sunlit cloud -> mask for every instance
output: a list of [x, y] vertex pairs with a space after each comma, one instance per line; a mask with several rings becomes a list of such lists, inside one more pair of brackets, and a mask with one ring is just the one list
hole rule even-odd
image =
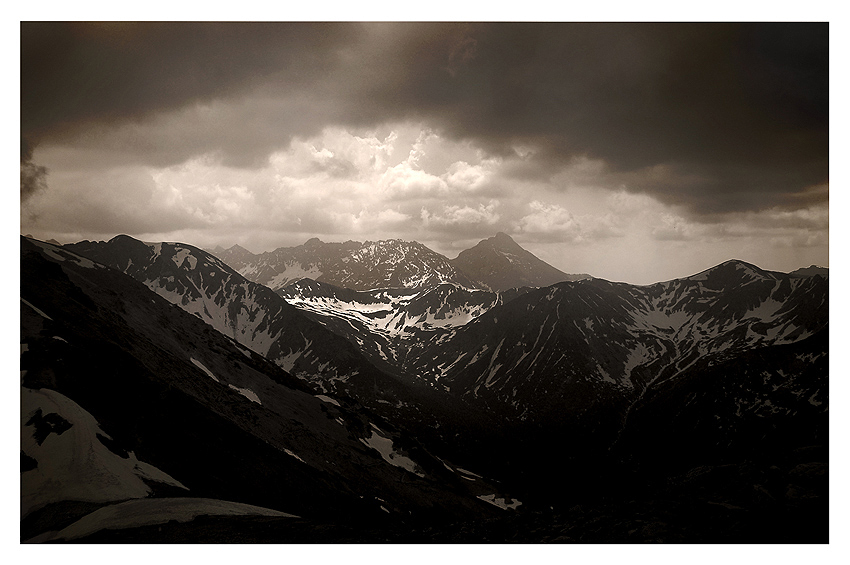
[[617, 227], [617, 218], [611, 214], [599, 216], [583, 215], [577, 216], [562, 206], [555, 204], [549, 204], [536, 200], [531, 202], [527, 205], [531, 212], [519, 219], [515, 224], [517, 231], [532, 240], [541, 241], [560, 241], [576, 244], [584, 243], [591, 240], [622, 236], [623, 232]]
[[420, 214], [423, 224], [427, 227], [435, 225], [440, 226], [465, 227], [485, 225], [491, 226], [499, 222], [500, 216], [498, 212], [499, 202], [494, 200], [486, 204], [479, 204], [475, 207], [454, 205], [443, 206], [441, 210], [433, 213], [423, 207]]
[[378, 185], [386, 194], [388, 199], [435, 198], [445, 197], [448, 192], [448, 185], [443, 179], [412, 167], [410, 162], [407, 161], [387, 170], [379, 179]]

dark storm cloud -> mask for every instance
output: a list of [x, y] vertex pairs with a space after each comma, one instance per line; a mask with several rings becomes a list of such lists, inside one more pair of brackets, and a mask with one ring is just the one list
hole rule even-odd
[[334, 24], [301, 23], [41, 23], [21, 22], [21, 99], [22, 131], [31, 138], [77, 131], [91, 123], [140, 119], [152, 113], [178, 108], [189, 103], [237, 95], [260, 83], [274, 78], [289, 89], [308, 88], [313, 79], [334, 65], [337, 51], [358, 37], [358, 26]]
[[[526, 144], [538, 150], [536, 162], [542, 174], [556, 170], [566, 157], [581, 155], [604, 159], [614, 174], [632, 173], [628, 189], [650, 192], [668, 203], [684, 204], [698, 212], [714, 212], [770, 205], [783, 200], [782, 196], [828, 180], [828, 28], [826, 24], [497, 24], [433, 29], [433, 33], [412, 34], [401, 55], [405, 63], [390, 83], [368, 99], [385, 109], [406, 105], [438, 121], [446, 133], [475, 139], [493, 153], [511, 154], [516, 144]], [[634, 173], [663, 164], [690, 180], [679, 183], [672, 177], [661, 183]], [[466, 39], [474, 39], [475, 52], [449, 73], [441, 66]]]
[[[533, 152], [515, 172], [522, 178], [551, 176], [576, 156], [604, 160], [609, 187], [647, 193], [700, 215], [785, 205], [794, 207], [796, 194], [813, 185], [828, 183], [828, 24], [385, 24], [146, 24], [140, 25], [22, 24], [22, 130], [30, 138], [93, 140], [79, 137], [94, 123], [110, 125], [130, 121], [139, 128], [125, 149], [161, 164], [183, 160], [195, 154], [217, 150], [230, 164], [255, 164], [294, 136], [311, 134], [330, 124], [373, 126], [395, 120], [420, 120], [449, 136], [473, 141], [493, 155], [514, 156], [519, 145]], [[158, 112], [189, 108], [196, 102], [229, 101], [206, 120], [191, 111], [184, 125], [164, 125], [158, 136], [154, 132]], [[828, 200], [828, 192], [811, 193]]]

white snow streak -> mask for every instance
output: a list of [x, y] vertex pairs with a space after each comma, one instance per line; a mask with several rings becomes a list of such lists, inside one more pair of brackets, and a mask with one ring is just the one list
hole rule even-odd
[[207, 374], [211, 378], [216, 382], [220, 382], [218, 378], [206, 367], [200, 362], [194, 358], [190, 358], [190, 361], [196, 366]]
[[53, 321], [51, 317], [50, 317], [41, 310], [36, 307], [21, 297], [20, 299], [24, 304], [28, 306], [32, 309], [38, 314], [44, 318]]
[[315, 397], [323, 401], [324, 402], [332, 404], [339, 407], [341, 405], [336, 400], [329, 397], [325, 395], [315, 395]]
[[306, 462], [299, 456], [290, 450], [285, 448], [284, 449], [285, 453], [289, 455], [306, 464]]

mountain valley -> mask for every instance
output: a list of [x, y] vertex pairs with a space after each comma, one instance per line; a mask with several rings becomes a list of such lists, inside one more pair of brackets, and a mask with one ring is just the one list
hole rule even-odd
[[[449, 260], [418, 243], [395, 240], [327, 244], [317, 240], [257, 256], [236, 246], [212, 253], [182, 243], [145, 243], [126, 236], [61, 246], [21, 237], [22, 541], [107, 541], [202, 540], [208, 531], [230, 531], [237, 541], [503, 542], [508, 541], [764, 541], [794, 534], [801, 542], [825, 539], [828, 429], [828, 271], [812, 267], [785, 275], [733, 259], [689, 277], [642, 286], [565, 274], [534, 257], [503, 233]], [[155, 521], [114, 527], [119, 514], [103, 514], [109, 507], [143, 499], [183, 518], [154, 532]], [[68, 467], [61, 461], [76, 449], [96, 455], [99, 467]], [[46, 488], [44, 472], [61, 476], [63, 488]], [[107, 478], [120, 486], [112, 495], [95, 486]], [[729, 524], [709, 525], [707, 515]]]

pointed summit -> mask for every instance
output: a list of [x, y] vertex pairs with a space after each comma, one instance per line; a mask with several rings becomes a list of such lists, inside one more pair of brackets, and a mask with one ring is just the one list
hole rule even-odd
[[233, 269], [238, 271], [253, 260], [256, 256], [248, 250], [237, 244], [235, 244], [225, 250], [221, 246], [217, 246], [211, 253]]
[[478, 244], [486, 244], [494, 248], [509, 252], [516, 253], [525, 251], [511, 236], [503, 232], [499, 232], [494, 236], [484, 240]]
[[494, 236], [483, 241], [491, 241], [498, 244], [503, 245], [511, 245], [518, 246], [511, 236], [503, 232], [497, 232]]
[[460, 253], [452, 262], [455, 267], [482, 286], [495, 291], [500, 291], [527, 286], [542, 287], [565, 281], [589, 278], [589, 275], [573, 275], [567, 274], [544, 262], [520, 246], [507, 233], [499, 232], [494, 236], [481, 241], [475, 246]]

